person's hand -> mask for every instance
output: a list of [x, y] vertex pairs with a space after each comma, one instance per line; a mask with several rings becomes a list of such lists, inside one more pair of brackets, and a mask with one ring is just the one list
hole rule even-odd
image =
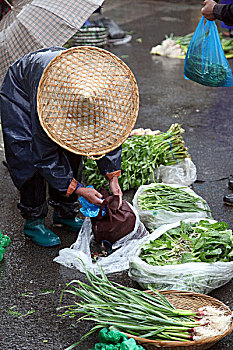
[[92, 188], [88, 188], [80, 187], [77, 191], [76, 189], [76, 194], [80, 195], [86, 199], [89, 203], [97, 205], [101, 205], [103, 201], [101, 198], [103, 197], [99, 192]]
[[122, 205], [122, 201], [123, 195], [120, 187], [118, 181], [118, 177], [116, 176], [114, 176], [110, 181], [109, 183], [110, 189], [113, 195], [118, 195], [119, 197], [119, 203], [118, 210]]
[[216, 2], [212, 0], [205, 0], [204, 2], [204, 6], [201, 10], [202, 15], [208, 20], [212, 21], [215, 20], [214, 14], [213, 13], [213, 9], [216, 4]]

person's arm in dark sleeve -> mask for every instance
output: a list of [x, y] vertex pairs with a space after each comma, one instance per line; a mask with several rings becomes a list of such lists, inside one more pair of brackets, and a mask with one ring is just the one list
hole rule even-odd
[[233, 4], [226, 5], [220, 4], [216, 4], [213, 9], [213, 13], [215, 18], [222, 21], [227, 25], [233, 25]]
[[121, 172], [121, 156], [122, 146], [121, 146], [110, 152], [103, 157], [98, 160], [96, 160], [97, 165], [100, 171], [100, 173], [106, 177], [106, 179], [110, 179], [113, 176], [120, 176]]
[[217, 4], [218, 1], [210, 0], [205, 0], [204, 2], [204, 6], [201, 10], [202, 15], [208, 20], [212, 21], [217, 19], [222, 21], [227, 25], [233, 25], [233, 4], [226, 5], [222, 4]]
[[121, 207], [122, 203], [122, 197], [123, 197], [121, 189], [118, 182], [118, 178], [121, 174], [121, 156], [122, 146], [121, 146], [110, 152], [100, 159], [96, 161], [101, 174], [105, 176], [105, 177], [109, 182], [110, 189], [112, 193], [112, 194], [120, 196], [119, 197], [119, 207]]

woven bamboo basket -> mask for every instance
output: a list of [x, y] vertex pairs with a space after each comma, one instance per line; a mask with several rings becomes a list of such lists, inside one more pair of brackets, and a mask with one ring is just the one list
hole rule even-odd
[[81, 28], [71, 39], [73, 46], [93, 46], [102, 47], [107, 44], [108, 34], [107, 29], [104, 27], [89, 27], [85, 28]]
[[[185, 342], [177, 341], [159, 341], [151, 340], [144, 338], [137, 337], [127, 333], [124, 333], [129, 337], [135, 339], [137, 343], [144, 347], [147, 350], [155, 350], [160, 348], [162, 350], [203, 350], [211, 348], [214, 344], [224, 337], [232, 332], [233, 328], [233, 321], [226, 332], [222, 334], [196, 341], [189, 341]], [[232, 314], [232, 312], [225, 304], [218, 300], [212, 297], [205, 295], [193, 292], [180, 291], [174, 290], [167, 290], [165, 291], [159, 291], [177, 308], [182, 309], [186, 309], [195, 311], [199, 308], [205, 306], [210, 306], [223, 309], [226, 313], [228, 315]], [[147, 291], [148, 293], [153, 294], [153, 291]]]
[[134, 75], [128, 66], [115, 55], [103, 49], [89, 46], [80, 46], [63, 51], [54, 58], [45, 69], [39, 83], [37, 95], [37, 107], [40, 123], [47, 134], [51, 139], [62, 147], [74, 153], [89, 157], [102, 156], [120, 146], [128, 137], [136, 123], [139, 107], [139, 91]]

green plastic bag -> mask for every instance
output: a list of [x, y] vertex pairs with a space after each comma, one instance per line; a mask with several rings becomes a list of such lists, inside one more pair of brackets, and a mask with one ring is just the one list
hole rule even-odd
[[7, 235], [3, 235], [0, 229], [0, 262], [3, 259], [5, 251], [5, 248], [8, 247], [11, 242], [10, 236], [9, 238]]
[[98, 335], [98, 338], [101, 344], [102, 343], [111, 344], [115, 344], [120, 343], [125, 340], [128, 339], [127, 336], [117, 330], [110, 330], [110, 332], [107, 328], [103, 328], [102, 331], [101, 329]]
[[96, 346], [92, 349], [90, 350], [120, 350], [121, 343], [120, 345], [120, 343], [116, 344], [110, 344], [98, 343], [94, 345]]
[[133, 338], [130, 338], [123, 342], [122, 343], [120, 347], [120, 350], [137, 350], [138, 348], [136, 342]]
[[136, 344], [136, 341], [132, 338], [128, 339], [128, 338], [125, 334], [120, 332], [117, 330], [110, 330], [110, 331], [106, 328], [104, 328], [99, 331], [98, 337], [100, 342], [96, 344], [94, 348], [90, 349], [91, 350], [143, 350], [145, 349], [141, 346]]

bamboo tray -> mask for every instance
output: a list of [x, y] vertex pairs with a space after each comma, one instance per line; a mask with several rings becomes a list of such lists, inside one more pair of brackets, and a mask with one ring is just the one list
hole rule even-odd
[[[184, 342], [178, 341], [159, 341], [151, 340], [144, 338], [137, 337], [127, 333], [124, 333], [129, 337], [135, 339], [137, 343], [144, 347], [147, 350], [155, 350], [160, 348], [162, 350], [203, 350], [211, 348], [214, 344], [224, 337], [232, 332], [233, 328], [233, 321], [229, 326], [228, 330], [223, 333], [223, 334], [211, 337], [206, 338], [201, 340]], [[201, 307], [205, 306], [220, 307], [225, 310], [227, 315], [232, 314], [232, 311], [225, 304], [218, 300], [212, 297], [206, 295], [193, 292], [180, 291], [174, 290], [168, 290], [164, 291], [158, 291], [162, 294], [177, 308], [182, 309], [196, 310]], [[147, 293], [153, 294], [153, 292], [148, 290]]]

